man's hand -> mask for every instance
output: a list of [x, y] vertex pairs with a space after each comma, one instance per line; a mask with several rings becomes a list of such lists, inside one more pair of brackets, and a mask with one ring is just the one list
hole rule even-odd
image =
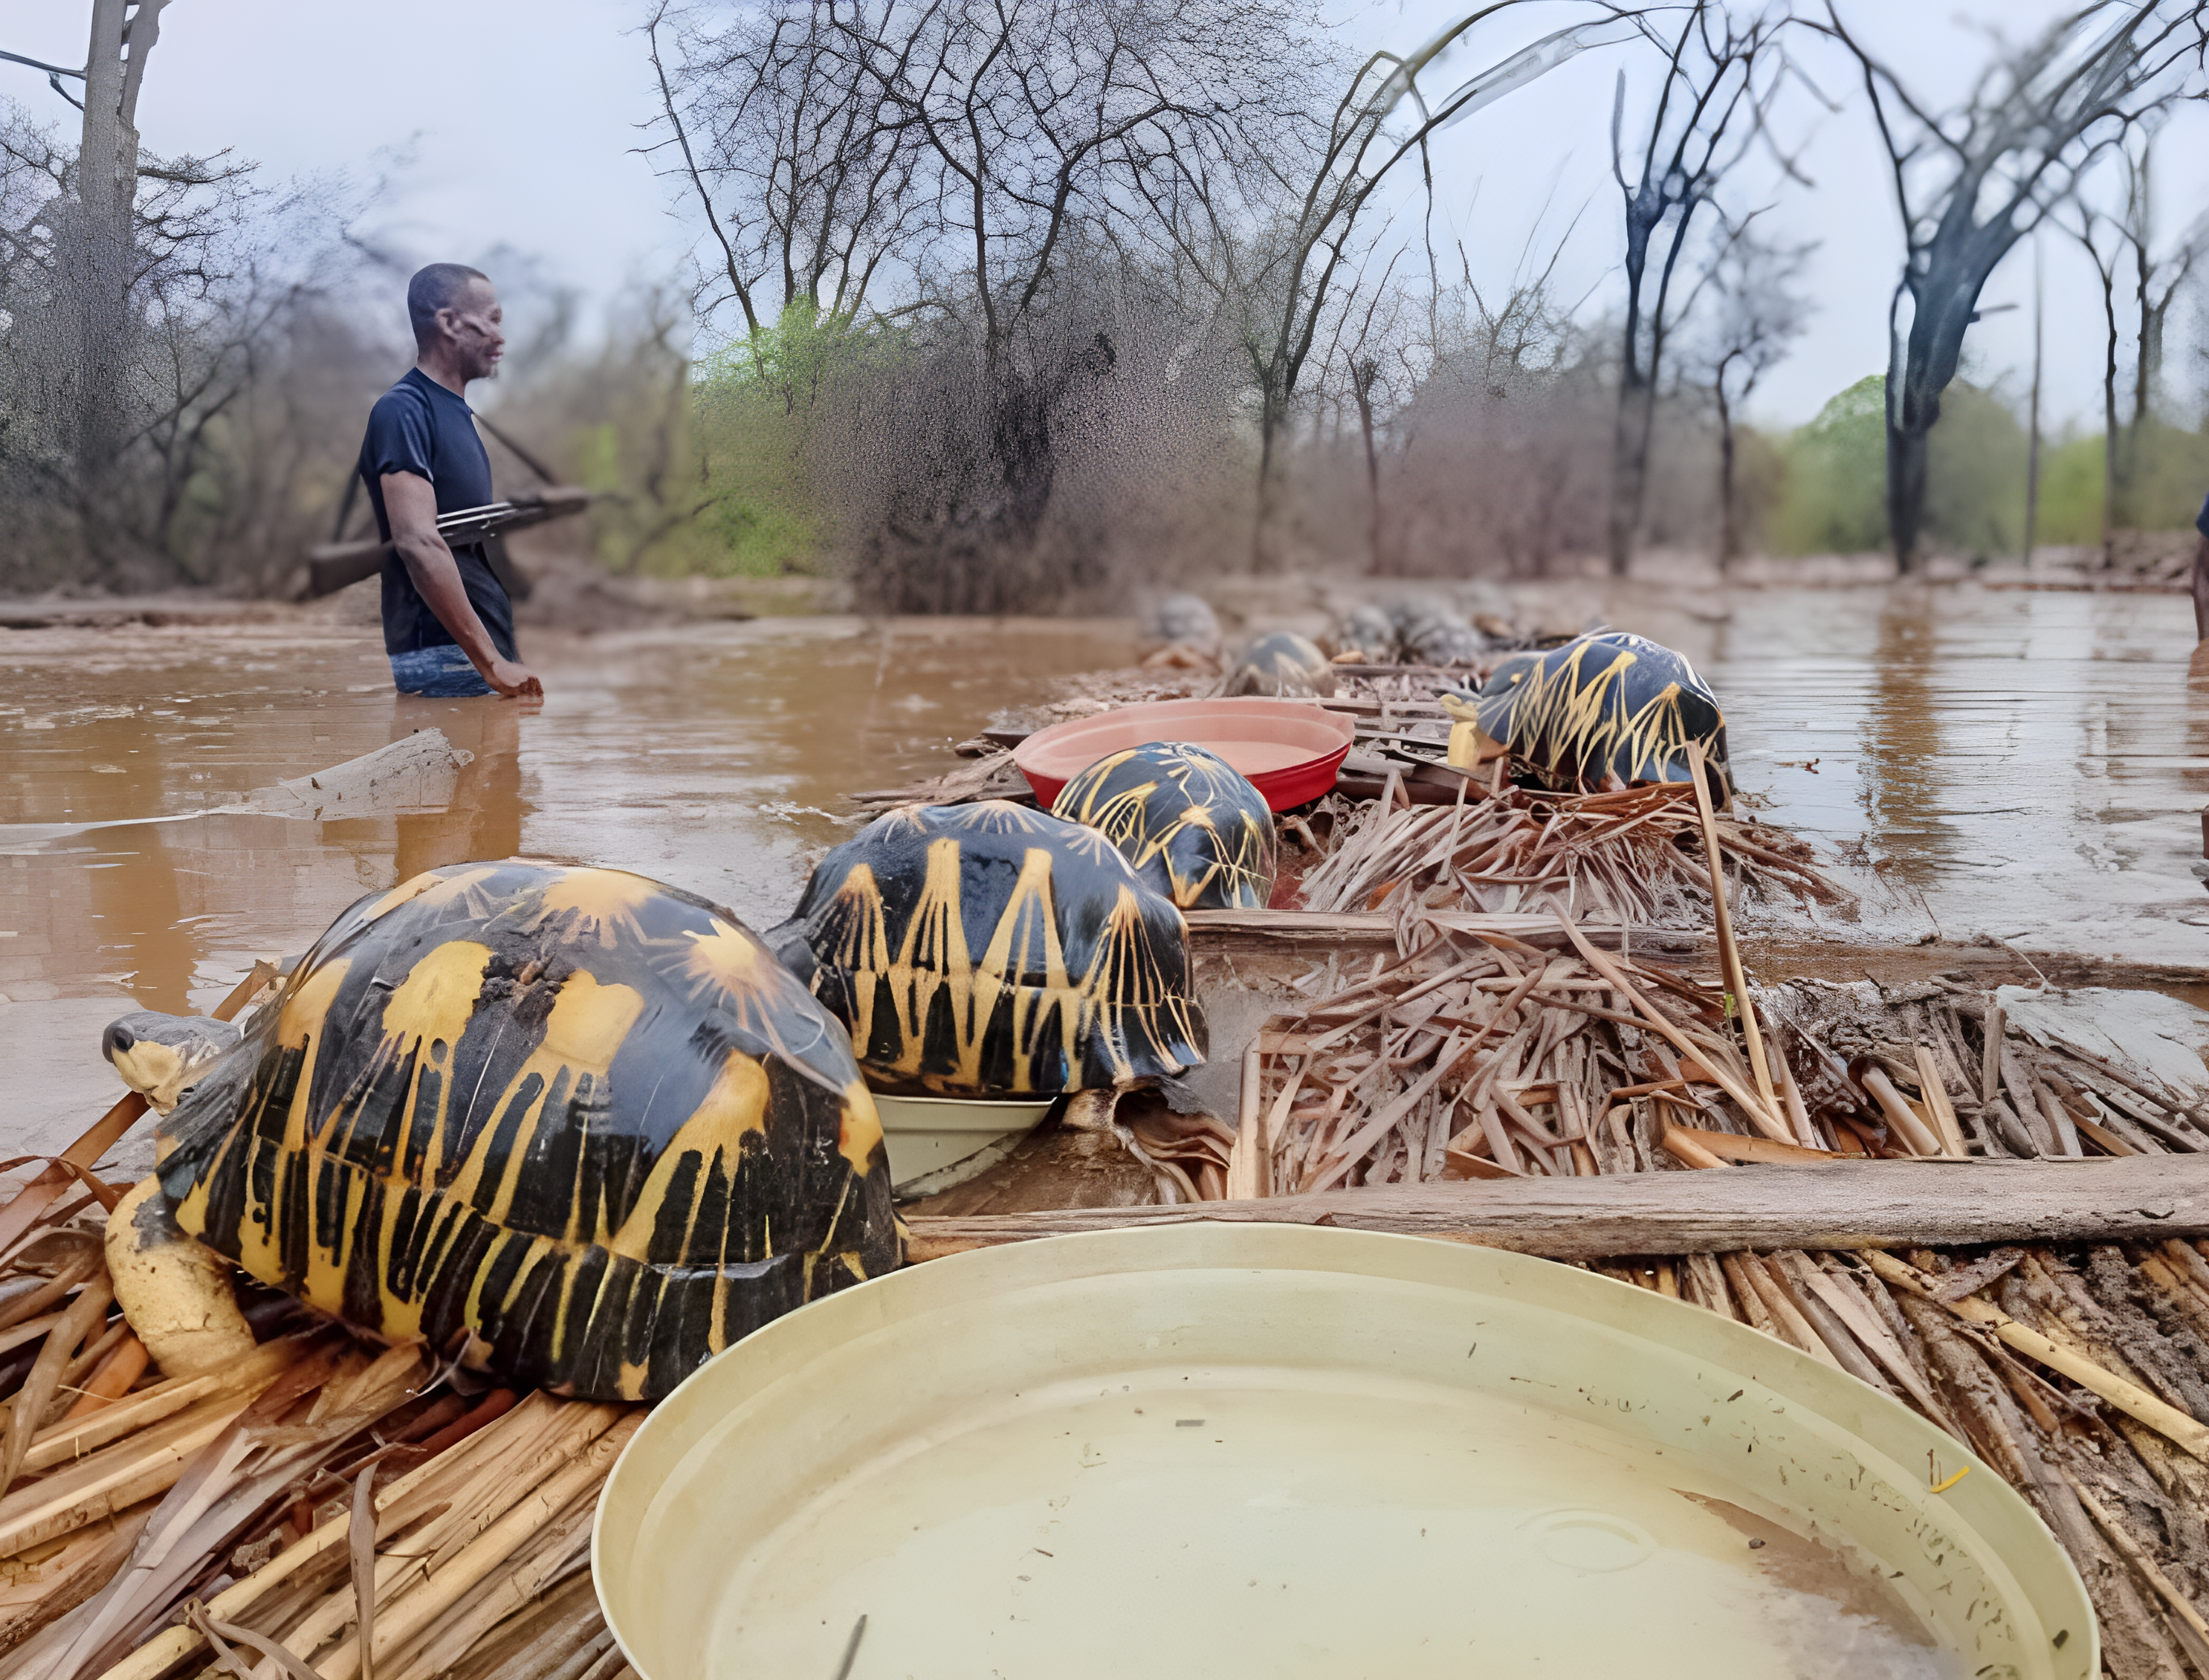
[[485, 682], [504, 698], [542, 699], [540, 680], [523, 665], [501, 657], [469, 599], [450, 549], [436, 529], [434, 487], [426, 480], [408, 472], [383, 473], [381, 482], [394, 544], [418, 592]]
[[481, 671], [485, 680], [502, 697], [540, 700], [544, 697], [541, 682], [525, 665], [494, 657]]

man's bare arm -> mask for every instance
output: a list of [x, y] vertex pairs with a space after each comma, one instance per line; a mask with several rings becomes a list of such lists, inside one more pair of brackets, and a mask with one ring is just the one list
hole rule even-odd
[[542, 683], [526, 666], [500, 655], [468, 598], [454, 557], [436, 526], [436, 514], [434, 485], [411, 472], [382, 474], [381, 485], [394, 544], [418, 592], [485, 681], [503, 697], [542, 697]]

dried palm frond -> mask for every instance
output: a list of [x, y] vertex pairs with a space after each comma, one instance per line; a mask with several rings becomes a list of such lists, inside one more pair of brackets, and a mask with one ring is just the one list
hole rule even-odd
[[[1375, 910], [1409, 902], [1426, 907], [1506, 912], [1555, 905], [1575, 919], [1664, 927], [1704, 926], [1708, 921], [1709, 872], [1701, 849], [1692, 787], [1681, 782], [1580, 796], [1554, 795], [1508, 787], [1493, 797], [1472, 792], [1458, 804], [1394, 808], [1376, 800], [1351, 806], [1338, 818], [1329, 855], [1303, 876], [1302, 902], [1315, 911]], [[1777, 831], [1722, 817], [1716, 828], [1737, 892], [1831, 903], [1850, 896], [1810, 863], [1809, 848]]]

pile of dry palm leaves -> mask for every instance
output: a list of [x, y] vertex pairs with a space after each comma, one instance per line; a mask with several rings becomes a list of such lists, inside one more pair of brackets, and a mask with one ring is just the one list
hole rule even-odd
[[[0, 1672], [13, 1680], [154, 1680], [172, 1675], [380, 1680], [611, 1680], [627, 1670], [601, 1618], [587, 1569], [591, 1524], [604, 1478], [644, 1409], [450, 1389], [418, 1347], [374, 1348], [293, 1302], [240, 1279], [240, 1297], [260, 1344], [253, 1357], [211, 1373], [161, 1373], [116, 1308], [103, 1245], [105, 1217], [127, 1187], [103, 1183], [91, 1167], [145, 1111], [144, 1099], [130, 1095], [60, 1156], [0, 1163], [0, 1171], [43, 1168], [0, 1195]], [[231, 1019], [275, 976], [264, 963], [214, 1014]]]
[[[1657, 927], [1708, 926], [1712, 882], [1690, 786], [1668, 783], [1580, 796], [1546, 794], [1511, 787], [1448, 805], [1337, 801], [1326, 857], [1303, 874], [1301, 901], [1315, 912], [1375, 910], [1410, 905], [1506, 912], [1555, 903], [1576, 920]], [[1722, 816], [1714, 826], [1732, 894], [1835, 903], [1850, 896], [1812, 864], [1809, 847], [1782, 831]]]
[[587, 1574], [589, 1531], [600, 1485], [643, 1408], [573, 1403], [498, 1389], [468, 1396], [441, 1389], [419, 1348], [372, 1349], [280, 1297], [259, 1299], [247, 1316], [266, 1337], [253, 1357], [216, 1372], [173, 1377], [147, 1370], [144, 1350], [113, 1310], [97, 1209], [72, 1213], [66, 1197], [31, 1217], [0, 1268], [0, 1340], [14, 1357], [5, 1369], [8, 1484], [0, 1501], [0, 1671], [27, 1680], [150, 1680], [174, 1673], [248, 1673], [413, 1680], [452, 1674], [474, 1680], [607, 1680], [624, 1666], [600, 1617]]
[[2043, 1043], [2012, 1028], [1993, 995], [1939, 981], [1882, 999], [1873, 988], [1805, 981], [1740, 992], [1691, 980], [1670, 966], [1602, 951], [1559, 918], [1570, 947], [1545, 950], [1492, 930], [1457, 931], [1430, 918], [1417, 925], [1433, 941], [1357, 978], [1329, 964], [1306, 978], [1314, 1001], [1268, 1020], [1245, 1062], [1239, 1135], [1180, 1117], [1170, 1200], [1280, 1195], [1356, 1185], [1516, 1175], [1582, 1176], [1843, 1156], [2011, 1158], [2209, 1152], [2209, 1109], [2198, 1090], [2174, 1090], [2062, 1040]]

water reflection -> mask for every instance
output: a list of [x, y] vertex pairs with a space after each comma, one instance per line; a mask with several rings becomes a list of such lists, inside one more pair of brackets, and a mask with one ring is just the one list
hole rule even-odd
[[[812, 618], [594, 638], [539, 636], [531, 652], [552, 694], [538, 714], [503, 702], [406, 700], [393, 695], [373, 633], [290, 625], [0, 632], [9, 702], [0, 709], [0, 997], [16, 1003], [108, 995], [153, 1009], [207, 1008], [260, 955], [298, 950], [359, 894], [448, 862], [521, 854], [583, 858], [633, 868], [713, 898], [761, 925], [787, 912], [811, 855], [837, 840], [846, 794], [943, 767], [949, 744], [976, 732], [998, 708], [1038, 700], [1055, 675], [1129, 660], [1133, 641], [1123, 625], [952, 620], [912, 625]], [[214, 808], [430, 727], [472, 755], [444, 810], [319, 822]], [[52, 836], [24, 825], [122, 822]]]
[[2184, 597], [2000, 590], [1967, 587], [1742, 593], [1707, 672], [1726, 709], [1738, 785], [1767, 801], [1765, 815], [1848, 856], [1861, 851], [1898, 889], [1892, 903], [1868, 902], [1864, 931], [1892, 939], [1940, 930], [1951, 939], [1984, 935], [2034, 947], [2146, 963], [2200, 964], [2209, 899], [2186, 866], [2203, 853], [2200, 811], [2209, 793], [2209, 665], [2198, 658]]
[[1857, 792], [1869, 827], [1881, 840], [1881, 861], [1920, 892], [1933, 884], [1938, 864], [1951, 850], [1943, 834], [1940, 803], [1944, 789], [1935, 766], [1942, 749], [1942, 730], [1930, 680], [1938, 653], [1937, 605], [1929, 590], [1904, 585], [1894, 589], [1880, 606], [1872, 662], [1873, 698], [1863, 716]]

